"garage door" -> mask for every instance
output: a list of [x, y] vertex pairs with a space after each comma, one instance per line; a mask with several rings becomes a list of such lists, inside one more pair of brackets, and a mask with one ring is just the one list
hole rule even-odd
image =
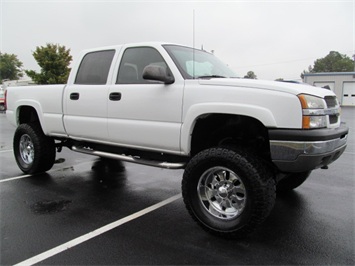
[[355, 106], [355, 82], [344, 82], [343, 85], [343, 90], [342, 105], [347, 106]]
[[330, 89], [330, 90], [334, 91], [334, 82], [314, 82], [314, 86], [324, 88]]

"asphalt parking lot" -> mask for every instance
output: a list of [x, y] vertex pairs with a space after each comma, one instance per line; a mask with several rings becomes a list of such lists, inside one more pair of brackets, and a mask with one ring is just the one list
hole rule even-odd
[[193, 222], [186, 211], [180, 194], [181, 170], [167, 170], [125, 163], [101, 160], [97, 158], [83, 155], [64, 149], [62, 153], [57, 153], [57, 160], [54, 168], [46, 173], [33, 176], [25, 176], [18, 168], [12, 154], [12, 138], [15, 128], [8, 123], [4, 114], [0, 114], [0, 218], [1, 224], [0, 265], [22, 264], [27, 265], [198, 265], [292, 265], [296, 264], [329, 265], [355, 265], [355, 198], [354, 194], [355, 182], [355, 108], [347, 107], [343, 109], [343, 119], [351, 129], [348, 141], [348, 146], [343, 156], [326, 170], [315, 170], [307, 181], [303, 185], [287, 195], [278, 195], [275, 207], [266, 221], [257, 231], [245, 240], [226, 240], [209, 235]]

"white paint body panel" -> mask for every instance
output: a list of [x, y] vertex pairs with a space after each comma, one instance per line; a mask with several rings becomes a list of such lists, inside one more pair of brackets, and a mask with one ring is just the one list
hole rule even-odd
[[66, 135], [63, 123], [63, 111], [62, 104], [63, 92], [65, 85], [44, 85], [40, 86], [32, 86], [10, 87], [8, 88], [7, 99], [7, 117], [13, 125], [18, 125], [18, 115], [19, 107], [24, 106], [31, 106], [36, 110], [44, 133], [48, 135], [54, 134], [61, 135]]
[[182, 106], [183, 88], [184, 84], [180, 82], [176, 82], [170, 85], [158, 84], [118, 84], [110, 87], [109, 92], [120, 92], [123, 98], [119, 101], [109, 101], [108, 106], [108, 139], [112, 142], [124, 146], [135, 146], [153, 149], [167, 150], [176, 153], [180, 151], [180, 135]]
[[[94, 86], [90, 85], [68, 85], [64, 94], [64, 122], [67, 133], [71, 138], [82, 139], [93, 139], [101, 141], [107, 140], [108, 135], [107, 132], [107, 105], [108, 93], [107, 95], [108, 87], [105, 85], [98, 85]], [[70, 93], [79, 93], [79, 100], [70, 100]]]

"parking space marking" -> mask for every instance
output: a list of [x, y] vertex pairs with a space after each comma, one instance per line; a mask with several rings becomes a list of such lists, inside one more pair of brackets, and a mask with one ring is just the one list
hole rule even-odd
[[26, 175], [25, 175], [14, 177], [1, 180], [0, 179], [0, 183], [7, 182], [20, 179], [26, 178], [31, 176], [33, 175], [28, 175], [30, 174]]
[[[28, 174], [27, 175], [23, 175], [15, 177], [8, 178], [1, 180], [0, 179], [0, 183], [8, 182], [11, 181], [26, 178], [32, 176], [39, 175], [37, 174], [32, 174], [34, 175]], [[90, 161], [86, 162], [80, 163], [76, 165], [61, 167], [63, 168], [53, 169], [51, 170], [46, 172], [46, 173], [50, 173], [63, 170], [65, 169], [69, 169], [75, 166], [91, 163], [93, 162]], [[42, 174], [44, 173], [40, 173], [38, 174]]]
[[106, 225], [93, 231], [81, 236], [74, 239], [56, 247], [42, 253], [19, 263], [14, 266], [21, 265], [33, 265], [58, 254], [69, 249], [109, 231], [131, 221], [171, 203], [181, 198], [182, 197], [181, 193], [171, 197], [165, 200], [144, 209], [121, 219]]
[[11, 152], [13, 152], [13, 150], [11, 149], [9, 150], [1, 150], [0, 153]]

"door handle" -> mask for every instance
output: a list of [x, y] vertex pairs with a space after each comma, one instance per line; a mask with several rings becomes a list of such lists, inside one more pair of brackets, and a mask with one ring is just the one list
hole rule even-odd
[[121, 93], [117, 92], [113, 92], [109, 94], [109, 99], [112, 101], [120, 101], [121, 99], [121, 95], [122, 97]]
[[70, 95], [70, 99], [73, 100], [79, 100], [80, 94], [78, 93], [71, 93]]

